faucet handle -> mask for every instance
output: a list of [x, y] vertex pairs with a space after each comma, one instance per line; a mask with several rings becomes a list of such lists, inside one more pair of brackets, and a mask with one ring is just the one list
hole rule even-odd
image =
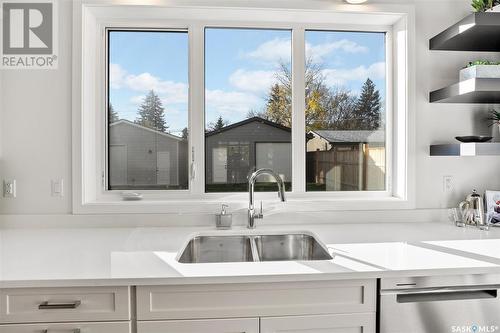
[[260, 210], [259, 214], [255, 215], [257, 216], [255, 217], [260, 219], [263, 218], [263, 204], [261, 200], [260, 202]]

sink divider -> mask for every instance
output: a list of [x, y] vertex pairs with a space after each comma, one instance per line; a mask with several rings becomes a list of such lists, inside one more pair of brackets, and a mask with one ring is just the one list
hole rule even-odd
[[260, 262], [260, 257], [258, 253], [257, 247], [255, 239], [257, 237], [253, 236], [246, 236], [248, 237], [250, 241], [250, 245], [253, 259], [254, 262]]

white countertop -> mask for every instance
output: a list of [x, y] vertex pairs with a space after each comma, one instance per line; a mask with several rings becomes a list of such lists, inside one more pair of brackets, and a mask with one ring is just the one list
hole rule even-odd
[[[317, 235], [334, 255], [334, 259], [329, 261], [295, 262], [269, 262], [202, 264], [180, 264], [175, 259], [183, 244], [195, 233], [226, 232], [200, 227], [140, 228], [90, 228], [0, 229], [0, 288], [15, 287], [77, 286], [226, 283], [341, 279], [487, 273], [500, 273], [500, 228], [486, 232], [471, 228], [458, 228], [446, 223], [372, 223], [368, 224], [347, 224], [292, 226], [271, 226], [259, 225], [256, 232], [295, 231], [310, 231]], [[248, 232], [243, 227], [229, 232]]]

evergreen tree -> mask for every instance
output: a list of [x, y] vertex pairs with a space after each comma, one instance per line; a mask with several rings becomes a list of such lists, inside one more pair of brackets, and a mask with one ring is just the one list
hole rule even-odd
[[225, 128], [225, 122], [222, 117], [223, 116], [219, 116], [219, 117], [216, 122], [214, 126], [214, 130], [219, 130], [223, 128], [224, 126]]
[[372, 80], [368, 78], [362, 87], [362, 91], [357, 101], [355, 109], [356, 121], [357, 124], [356, 129], [361, 130], [375, 130], [380, 128], [381, 122], [381, 103], [380, 94]]
[[110, 102], [108, 110], [108, 123], [111, 124], [118, 121], [119, 119], [118, 113], [114, 110], [114, 108]]
[[160, 99], [156, 93], [152, 89], [145, 97], [142, 103], [139, 107], [138, 112], [138, 116], [134, 122], [138, 124], [158, 131], [165, 132], [168, 128], [165, 119], [165, 110]]
[[182, 131], [182, 138], [186, 140], [188, 139], [188, 129], [186, 126]]
[[228, 122], [221, 117], [223, 116], [219, 116], [217, 120], [218, 121], [208, 123], [206, 131], [216, 131], [221, 129], [226, 126], [227, 126]]

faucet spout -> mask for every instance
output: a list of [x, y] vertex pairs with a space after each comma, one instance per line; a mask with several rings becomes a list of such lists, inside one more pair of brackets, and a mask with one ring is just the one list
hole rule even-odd
[[272, 176], [275, 180], [278, 185], [278, 196], [282, 202], [286, 202], [285, 187], [284, 183], [281, 177], [272, 170], [264, 168], [264, 169], [255, 170], [249, 178], [249, 200], [248, 217], [248, 221], [247, 228], [251, 229], [255, 229], [256, 225], [255, 223], [255, 219], [263, 219], [262, 207], [260, 213], [255, 213], [255, 183], [258, 177], [264, 174]]

